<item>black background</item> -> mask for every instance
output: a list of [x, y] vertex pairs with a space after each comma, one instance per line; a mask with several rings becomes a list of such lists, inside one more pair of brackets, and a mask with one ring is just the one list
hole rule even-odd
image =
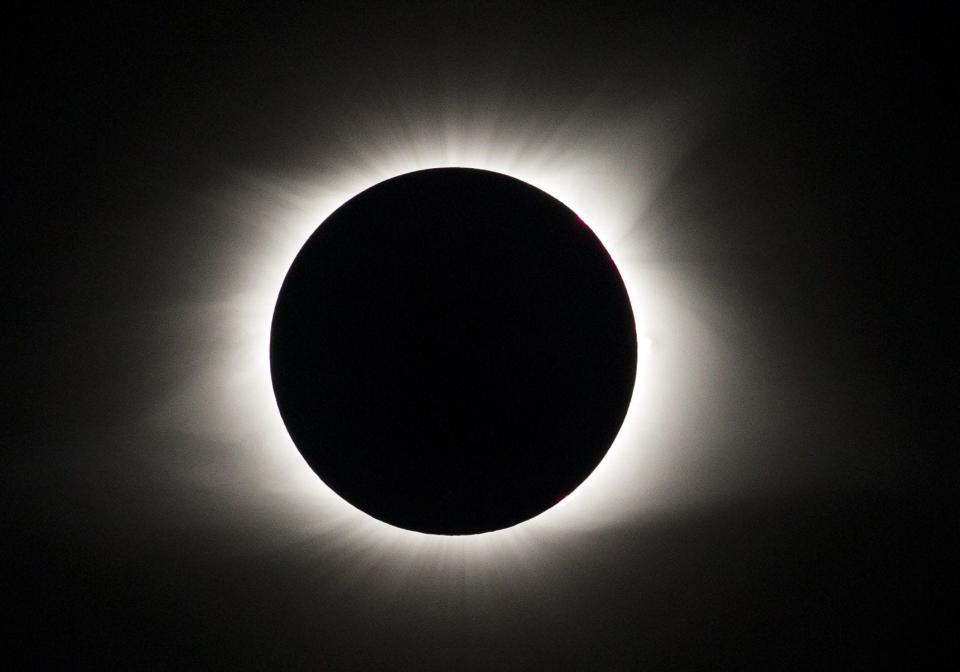
[[[946, 549], [956, 542], [957, 422], [951, 405], [954, 287], [947, 273], [955, 255], [945, 236], [950, 173], [936, 160], [956, 138], [947, 95], [956, 88], [943, 36], [954, 22], [932, 12], [857, 3], [811, 9], [798, 5], [604, 7], [521, 2], [502, 7], [448, 2], [404, 5], [165, 8], [25, 11], [6, 26], [2, 267], [4, 603], [15, 624], [4, 639], [36, 664], [353, 669], [794, 669], [883, 666], [897, 652], [921, 660], [956, 638], [955, 569]], [[786, 408], [806, 410], [762, 440], [727, 446], [705, 429], [696, 439], [710, 448], [689, 476], [780, 470], [731, 487], [724, 497], [654, 518], [626, 520], [541, 545], [526, 563], [504, 565], [499, 584], [429, 570], [402, 581], [388, 558], [370, 559], [331, 535], [290, 542], [282, 510], [251, 502], [251, 481], [190, 488], [172, 474], [179, 468], [228, 472], [236, 457], [229, 447], [187, 431], [160, 431], [143, 419], [208, 353], [188, 318], [170, 324], [157, 309], [215, 299], [231, 285], [218, 266], [237, 231], [210, 202], [238, 171], [279, 181], [335, 172], [381, 131], [395, 132], [398, 116], [429, 120], [451, 98], [464, 110], [490, 111], [537, 139], [574, 112], [629, 139], [653, 100], [689, 99], [699, 121], [695, 140], [659, 184], [652, 208], [666, 224], [649, 236], [648, 257], [683, 271], [731, 312], [742, 363], [762, 358], [776, 393], [736, 420], [749, 425]], [[781, 487], [795, 472], [806, 474], [802, 487]], [[703, 402], [719, 406], [739, 389]]]

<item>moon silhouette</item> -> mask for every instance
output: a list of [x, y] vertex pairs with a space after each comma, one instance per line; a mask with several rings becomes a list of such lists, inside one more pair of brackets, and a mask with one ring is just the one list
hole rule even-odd
[[400, 528], [434, 534], [475, 534], [509, 527], [546, 511], [575, 489], [598, 465], [618, 433], [630, 401], [636, 373], [637, 339], [633, 313], [622, 278], [608, 253], [589, 227], [561, 202], [525, 182], [494, 172], [459, 167], [416, 171], [383, 181], [350, 199], [325, 220], [303, 246], [284, 279], [273, 317], [270, 345], [271, 376], [279, 410], [294, 444], [317, 475], [346, 501], [375, 518]]

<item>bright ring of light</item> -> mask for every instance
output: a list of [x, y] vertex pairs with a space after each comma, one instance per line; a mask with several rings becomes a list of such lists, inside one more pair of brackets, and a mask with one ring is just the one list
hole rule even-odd
[[[177, 410], [194, 418], [192, 432], [233, 446], [240, 471], [250, 470], [246, 496], [275, 508], [278, 499], [299, 510], [279, 512], [277, 523], [310, 535], [337, 535], [341, 544], [434, 559], [464, 552], [475, 558], [511, 548], [528, 555], [532, 540], [565, 535], [578, 529], [610, 525], [665, 503], [664, 478], [677, 451], [663, 435], [686, 412], [693, 380], [706, 374], [695, 367], [709, 359], [710, 333], [677, 299], [688, 292], [682, 280], [645, 265], [637, 218], [643, 209], [641, 184], [644, 177], [609, 166], [610, 150], [580, 151], [576, 160], [568, 160], [559, 147], [546, 148], [535, 158], [519, 158], [508, 141], [499, 147], [451, 148], [447, 142], [413, 145], [409, 154], [387, 153], [369, 159], [365, 169], [322, 178], [307, 188], [247, 179], [243, 186], [247, 201], [252, 190], [257, 196], [236, 213], [240, 253], [234, 257], [226, 300], [201, 306], [212, 350], [207, 369], [198, 372], [192, 385], [173, 401]], [[470, 167], [499, 172], [522, 180], [558, 198], [589, 224], [617, 265], [627, 289], [636, 320], [639, 352], [636, 382], [630, 406], [620, 432], [603, 461], [583, 483], [561, 503], [533, 519], [504, 530], [464, 537], [427, 535], [391, 527], [352, 507], [329, 489], [306, 464], [288, 436], [273, 397], [268, 356], [271, 317], [285, 273], [307, 238], [342, 203], [366, 188], [395, 175], [431, 167]]]

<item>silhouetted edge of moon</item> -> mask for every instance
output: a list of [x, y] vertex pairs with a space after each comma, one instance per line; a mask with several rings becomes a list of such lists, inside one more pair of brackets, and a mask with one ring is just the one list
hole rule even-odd
[[384, 523], [432, 534], [475, 534], [509, 527], [544, 512], [579, 486], [603, 458], [620, 429], [632, 396], [637, 364], [636, 329], [626, 288], [612, 259], [589, 227], [561, 202], [529, 184], [499, 173], [467, 168], [437, 168], [404, 174], [374, 185], [347, 201], [324, 221], [303, 246], [286, 275], [274, 311], [270, 343], [271, 376], [280, 413], [295, 445], [318, 476], [346, 501]]

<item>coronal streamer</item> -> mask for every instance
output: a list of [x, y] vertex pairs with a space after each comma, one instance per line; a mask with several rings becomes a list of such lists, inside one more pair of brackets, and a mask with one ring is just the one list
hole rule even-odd
[[[684, 151], [685, 139], [675, 128], [654, 123], [654, 110], [614, 132], [600, 130], [590, 118], [567, 124], [562, 132], [535, 142], [493, 124], [437, 134], [419, 126], [404, 132], [402, 141], [384, 132], [380, 143], [369, 140], [334, 160], [335, 167], [296, 179], [269, 179], [236, 173], [234, 184], [211, 197], [230, 233], [219, 251], [216, 299], [186, 308], [201, 328], [208, 355], [187, 384], [154, 414], [163, 425], [172, 417], [191, 419], [189, 431], [230, 447], [231, 475], [192, 468], [189, 480], [216, 483], [226, 478], [243, 481], [247, 497], [271, 511], [274, 529], [286, 529], [292, 534], [335, 539], [335, 545], [398, 560], [409, 552], [420, 561], [487, 563], [493, 558], [527, 557], [535, 544], [583, 530], [614, 525], [687, 502], [691, 492], [678, 488], [675, 467], [699, 449], [684, 434], [699, 411], [697, 400], [718, 378], [725, 361], [702, 294], [682, 268], [660, 263], [648, 243], [659, 225], [651, 202]], [[557, 198], [589, 224], [621, 274], [635, 318], [638, 350], [636, 379], [628, 411], [616, 439], [594, 472], [556, 506], [516, 526], [476, 535], [447, 537], [394, 528], [357, 510], [322, 483], [294, 447], [278, 411], [271, 384], [269, 354], [271, 319], [285, 274], [307, 239], [327, 217], [354, 195], [391, 177], [419, 170], [444, 167], [475, 168], [515, 177]], [[624, 143], [627, 126], [637, 137]]]

